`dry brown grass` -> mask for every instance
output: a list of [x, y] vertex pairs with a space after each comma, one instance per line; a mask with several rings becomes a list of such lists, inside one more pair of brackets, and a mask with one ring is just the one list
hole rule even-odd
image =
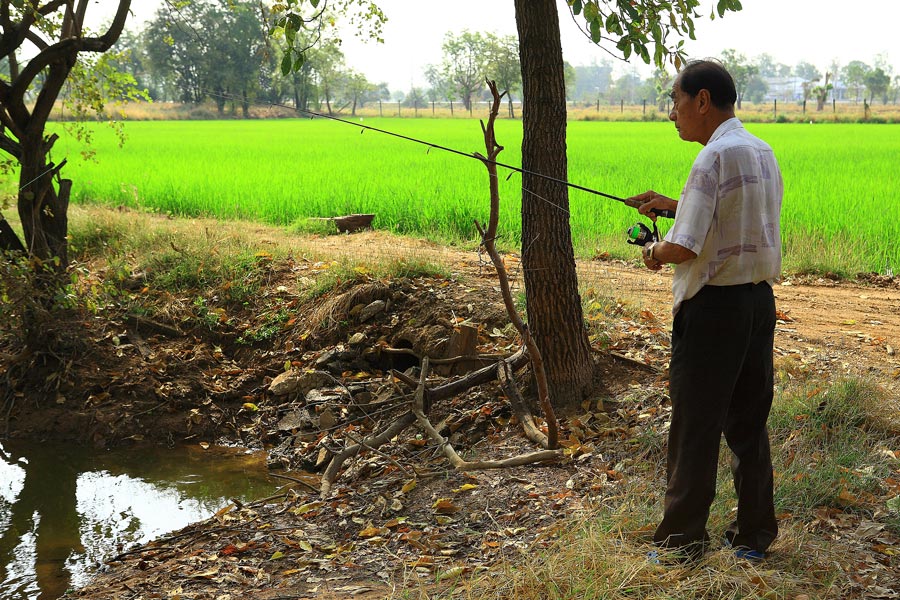
[[312, 311], [308, 320], [305, 324], [306, 330], [312, 334], [331, 335], [339, 326], [341, 322], [348, 321], [358, 308], [365, 306], [376, 300], [384, 300], [389, 297], [390, 293], [388, 286], [381, 282], [374, 282], [352, 287], [349, 291], [332, 296]]
[[[509, 562], [478, 577], [454, 593], [453, 597], [469, 600], [497, 600], [600, 599], [604, 600], [734, 598], [843, 598], [833, 564], [838, 558], [836, 551], [823, 541], [816, 541], [797, 523], [786, 523], [766, 562], [758, 564], [735, 558], [731, 550], [721, 549], [709, 552], [699, 562], [691, 564], [655, 565], [646, 560], [646, 552], [653, 547], [648, 544], [646, 524], [654, 522], [647, 512], [647, 491], [632, 490], [622, 504], [601, 507], [594, 513], [572, 522], [570, 530], [545, 551], [523, 553], [521, 561]], [[667, 557], [661, 555], [664, 564]]]

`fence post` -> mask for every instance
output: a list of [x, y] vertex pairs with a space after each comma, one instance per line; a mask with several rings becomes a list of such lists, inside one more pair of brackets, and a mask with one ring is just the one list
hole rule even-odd
[[623, 113], [624, 113], [624, 99], [621, 99], [620, 102], [620, 112]]
[[401, 102], [399, 101], [397, 102], [398, 106], [398, 117], [402, 116], [401, 115]]
[[643, 103], [642, 114], [646, 115], [646, 110], [647, 102], [645, 98], [643, 101]]
[[379, 116], [382, 117], [383, 117], [383, 113], [382, 100], [379, 100]]
[[773, 102], [774, 102], [773, 113], [773, 120], [777, 120], [777, 98], [775, 98]]

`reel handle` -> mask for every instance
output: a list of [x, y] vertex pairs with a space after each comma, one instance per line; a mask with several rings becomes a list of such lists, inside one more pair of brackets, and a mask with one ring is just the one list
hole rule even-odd
[[676, 214], [675, 211], [666, 209], [667, 210], [663, 210], [651, 209], [650, 212], [657, 217], [660, 217], [674, 219]]

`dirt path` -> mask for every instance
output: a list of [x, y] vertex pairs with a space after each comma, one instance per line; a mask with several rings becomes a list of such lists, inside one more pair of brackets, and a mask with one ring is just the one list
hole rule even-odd
[[[799, 367], [823, 373], [842, 373], [870, 377], [896, 396], [900, 398], [900, 281], [877, 277], [871, 282], [837, 282], [825, 279], [789, 278], [774, 287], [780, 319], [776, 332], [776, 354], [797, 360]], [[488, 277], [492, 268], [474, 252], [450, 248], [423, 241], [404, 239], [373, 231], [341, 236], [318, 238], [307, 250], [337, 260], [344, 257], [376, 256], [386, 258], [428, 260], [468, 271], [481, 270]], [[649, 310], [661, 320], [670, 323], [672, 269], [655, 273], [621, 261], [593, 261], [578, 262], [580, 282], [583, 288], [592, 287], [602, 294], [614, 297], [641, 310]], [[507, 266], [516, 281], [521, 282], [517, 256], [507, 256]]]
[[[802, 282], [792, 277], [775, 286], [776, 301], [780, 320], [776, 330], [776, 355], [793, 357], [807, 367], [818, 371], [869, 376], [897, 394], [900, 388], [900, 287], [896, 281], [881, 285], [850, 282], [835, 282], [822, 279]], [[671, 305], [671, 270], [655, 273], [625, 264], [609, 264], [602, 267], [611, 281], [626, 289], [641, 289], [640, 303], [661, 318], [666, 318]], [[581, 266], [582, 272], [589, 275], [598, 268], [594, 265]]]

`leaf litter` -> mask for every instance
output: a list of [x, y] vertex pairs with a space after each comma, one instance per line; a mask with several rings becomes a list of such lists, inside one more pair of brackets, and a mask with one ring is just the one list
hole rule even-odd
[[[270, 449], [270, 466], [294, 478], [274, 498], [224, 507], [209, 519], [113, 558], [92, 583], [69, 595], [87, 599], [191, 598], [382, 597], [391, 586], [431, 584], [490, 569], [502, 561], [517, 561], [526, 553], [553, 547], [571, 519], [586, 518], [597, 505], [620, 496], [638, 464], [650, 463], [661, 473], [669, 410], [665, 379], [669, 348], [664, 295], [655, 306], [630, 313], [620, 304], [608, 317], [603, 341], [598, 340], [597, 369], [604, 386], [574, 414], [562, 418], [564, 459], [554, 464], [469, 473], [454, 471], [440, 452], [414, 427], [377, 449], [367, 449], [348, 461], [327, 498], [318, 497], [319, 478], [328, 458], [401, 414], [403, 393], [390, 369], [415, 371], [415, 355], [440, 354], [455, 326], [470, 322], [478, 328], [478, 353], [504, 357], [516, 349], [489, 274], [464, 266], [458, 276], [375, 281], [364, 275], [308, 305], [289, 292], [301, 277], [306, 286], [325, 270], [320, 263], [296, 260], [287, 264], [270, 263], [270, 282], [261, 298], [289, 309], [291, 315], [272, 338], [255, 344], [236, 343], [242, 332], [258, 330], [274, 310], [212, 311], [220, 327], [206, 331], [190, 325], [194, 310], [184, 300], [169, 298], [157, 314], [170, 316], [159, 331], [128, 329], [126, 315], [111, 315], [109, 324], [86, 329], [97, 345], [91, 357], [103, 370], [73, 361], [55, 390], [26, 388], [30, 397], [47, 396], [42, 420], [13, 405], [9, 413], [23, 434], [45, 430], [102, 445], [157, 439], [175, 439], [197, 444], [223, 440]], [[890, 511], [900, 494], [900, 467], [881, 498], [843, 497], [847, 507], [822, 508], [806, 529], [847, 545], [851, 597], [896, 598], [899, 540], [880, 523], [848, 508], [875, 503]], [[461, 454], [497, 459], [532, 450], [497, 384], [485, 384], [438, 404], [430, 415]], [[848, 369], [847, 351], [886, 345], [884, 333], [849, 335], [841, 329], [848, 320], [885, 328], [881, 320], [833, 315], [831, 324], [850, 344], [821, 343], [802, 329], [808, 311], [780, 307], [776, 354], [798, 361], [798, 370], [827, 374]], [[296, 374], [295, 388], [273, 394], [274, 382]], [[619, 277], [630, 277], [629, 268], [609, 263]], [[657, 439], [659, 445], [637, 442], [641, 436]], [[382, 352], [387, 348], [410, 350], [409, 354]], [[900, 447], [884, 450], [900, 459]], [[876, 367], [890, 374], [889, 361]], [[58, 415], [75, 417], [65, 426]]]

